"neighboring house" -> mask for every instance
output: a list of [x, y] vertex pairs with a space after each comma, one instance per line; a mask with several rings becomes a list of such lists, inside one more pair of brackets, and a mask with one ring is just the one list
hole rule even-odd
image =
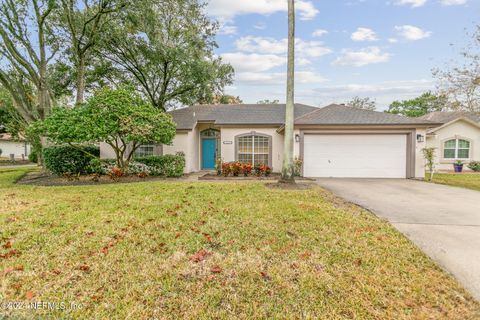
[[0, 149], [2, 150], [1, 157], [6, 158], [10, 158], [12, 153], [15, 159], [27, 159], [28, 155], [30, 154], [31, 148], [30, 144], [22, 140], [16, 140], [12, 138], [10, 134], [4, 133], [0, 133]]
[[453, 170], [453, 163], [458, 160], [468, 164], [471, 161], [480, 161], [480, 113], [466, 112], [433, 112], [419, 118], [443, 124], [427, 131], [427, 146], [436, 148], [437, 152], [436, 165], [436, 170]]
[[[317, 108], [300, 104], [295, 104], [295, 156], [303, 160], [303, 175], [310, 177], [341, 177], [404, 178], [423, 177], [425, 169], [421, 149], [425, 147], [425, 137], [427, 128], [436, 126], [433, 122], [380, 112], [357, 109], [343, 105], [332, 105], [322, 108]], [[285, 105], [242, 105], [198, 105], [169, 112], [177, 124], [177, 134], [171, 146], [144, 145], [138, 150], [138, 154], [173, 154], [182, 150], [186, 156], [186, 172], [215, 169], [215, 159], [220, 158], [227, 162], [232, 161], [269, 164], [275, 172], [281, 172], [283, 151]], [[103, 143], [101, 147], [101, 157], [106, 158], [114, 158], [111, 147]]]

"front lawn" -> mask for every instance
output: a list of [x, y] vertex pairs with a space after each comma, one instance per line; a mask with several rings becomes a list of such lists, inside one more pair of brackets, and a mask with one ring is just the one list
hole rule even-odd
[[359, 208], [342, 202], [319, 188], [301, 191], [271, 190], [260, 183], [150, 182], [130, 184], [66, 187], [41, 187], [12, 185], [24, 170], [0, 170], [0, 217], [2, 225], [0, 242], [1, 302], [14, 301], [66, 303], [64, 309], [12, 310], [0, 309], [0, 315], [22, 318], [46, 315], [59, 318], [110, 319], [309, 318], [334, 319], [342, 318], [373, 319], [472, 319], [480, 317], [479, 306], [456, 282], [389, 225]]
[[471, 189], [475, 190], [480, 191], [480, 173], [464, 173], [460, 174], [448, 173], [440, 173], [434, 175], [433, 182], [437, 183], [442, 184], [460, 187]]

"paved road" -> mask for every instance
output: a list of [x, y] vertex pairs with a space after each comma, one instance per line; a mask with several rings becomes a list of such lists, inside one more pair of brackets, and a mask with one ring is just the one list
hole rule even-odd
[[364, 207], [390, 222], [410, 239], [442, 267], [454, 275], [463, 286], [469, 290], [477, 300], [480, 300], [480, 192], [466, 189], [403, 179], [341, 179], [321, 178], [316, 181], [323, 187], [333, 192], [346, 200]]

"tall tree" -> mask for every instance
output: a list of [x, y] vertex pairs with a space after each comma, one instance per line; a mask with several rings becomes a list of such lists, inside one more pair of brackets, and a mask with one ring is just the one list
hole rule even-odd
[[361, 98], [359, 96], [355, 96], [348, 103], [347, 101], [347, 105], [355, 108], [374, 111], [375, 109], [376, 111], [376, 102], [370, 98], [369, 97]]
[[264, 99], [264, 100], [257, 101], [257, 104], [278, 104], [279, 102], [280, 101], [276, 99], [272, 100], [268, 99]]
[[413, 99], [400, 101], [396, 101], [392, 102], [386, 112], [394, 114], [399, 114], [410, 117], [419, 117], [432, 112], [445, 110], [448, 106], [448, 102], [446, 97], [442, 95], [438, 96], [430, 92], [426, 92], [420, 96]]
[[75, 69], [76, 103], [78, 104], [83, 102], [86, 88], [86, 70], [88, 66], [88, 62], [92, 60], [91, 54], [94, 52], [95, 46], [99, 43], [101, 35], [105, 32], [105, 28], [108, 16], [124, 7], [126, 3], [125, 1], [115, 0], [61, 0], [61, 8], [58, 13], [61, 29], [64, 30], [65, 38], [69, 43], [68, 48], [69, 53], [73, 59]]
[[213, 96], [222, 94], [224, 86], [232, 82], [233, 70], [231, 66], [222, 62], [221, 58], [215, 56], [213, 51], [216, 46], [214, 38], [218, 25], [212, 23], [204, 12], [204, 5], [195, 0], [136, 0], [134, 6], [130, 6], [123, 10], [117, 19], [109, 24], [108, 31], [102, 52], [105, 57], [111, 61], [122, 70], [127, 80], [134, 84], [151, 102], [154, 106], [165, 111], [169, 106], [179, 104], [190, 104], [200, 101], [208, 101]]
[[241, 104], [243, 103], [242, 99], [238, 96], [226, 95], [216, 95], [211, 97], [207, 100], [201, 100], [197, 103], [202, 104], [211, 104], [215, 105], [222, 104], [226, 104], [230, 105], [237, 104]]
[[[0, 71], [0, 82], [11, 94], [14, 100], [16, 109], [23, 118], [28, 122], [44, 119], [49, 114], [53, 99], [49, 86], [47, 76], [47, 68], [49, 63], [55, 55], [58, 49], [50, 18], [56, 4], [55, 0], [3, 0], [0, 6], [0, 57], [2, 64]], [[29, 81], [35, 89], [33, 100], [27, 91]]]
[[286, 99], [284, 143], [284, 150], [282, 172], [280, 181], [286, 183], [294, 183], [294, 165], [293, 161], [294, 147], [294, 69], [295, 47], [295, 17], [294, 0], [288, 0], [288, 51], [287, 74]]
[[448, 108], [452, 110], [457, 110], [475, 112], [480, 112], [480, 26], [478, 26], [476, 31], [473, 35], [473, 43], [461, 52], [462, 59], [456, 59], [456, 61], [463, 61], [463, 64], [454, 66], [445, 70], [439, 68], [434, 70], [433, 74], [439, 81], [438, 88], [441, 94], [445, 95], [450, 102]]

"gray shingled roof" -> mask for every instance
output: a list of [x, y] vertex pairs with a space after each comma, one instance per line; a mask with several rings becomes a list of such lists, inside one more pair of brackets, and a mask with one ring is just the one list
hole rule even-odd
[[466, 118], [475, 122], [480, 123], [480, 112], [433, 112], [418, 118], [441, 123], [446, 123], [450, 122], [459, 118]]
[[[177, 124], [177, 129], [185, 129], [189, 130], [194, 128], [197, 121], [211, 121], [218, 125], [230, 125], [259, 124], [276, 125], [280, 126], [284, 123], [285, 113], [285, 104], [240, 104], [236, 105], [197, 105], [185, 108], [179, 109], [169, 112]], [[301, 104], [295, 104], [295, 117], [299, 117], [303, 115], [318, 109], [318, 108]]]
[[436, 123], [423, 119], [406, 117], [404, 116], [375, 111], [365, 110], [343, 105], [333, 104], [314, 111], [296, 119], [294, 124], [301, 125], [373, 125], [408, 125], [412, 124], [417, 125], [436, 125]]
[[[177, 129], [186, 130], [192, 130], [197, 122], [213, 122], [218, 125], [244, 125], [246, 124], [257, 125], [261, 124], [282, 126], [284, 124], [285, 112], [285, 104], [275, 104], [271, 105], [257, 104], [241, 104], [237, 105], [197, 105], [172, 111], [170, 113], [177, 124]], [[295, 104], [295, 125], [302, 125], [408, 125], [412, 124], [417, 125], [437, 125], [438, 123], [419, 118], [411, 118], [403, 116], [374, 111], [364, 110], [343, 105], [337, 105], [333, 104], [322, 108], [318, 108], [301, 104]]]

